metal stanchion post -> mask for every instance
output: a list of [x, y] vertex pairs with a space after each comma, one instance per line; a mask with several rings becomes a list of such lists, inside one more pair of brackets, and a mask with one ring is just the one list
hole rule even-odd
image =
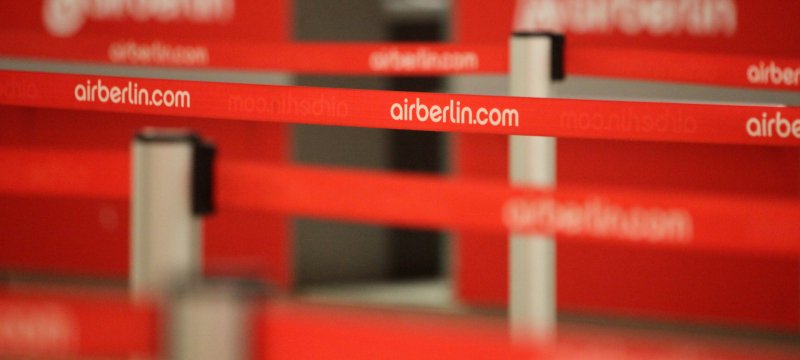
[[136, 136], [132, 148], [132, 178], [130, 272], [129, 286], [132, 296], [164, 294], [177, 283], [189, 281], [200, 276], [202, 269], [202, 239], [201, 216], [211, 210], [211, 163], [214, 152], [213, 146], [204, 143], [193, 133], [184, 131], [148, 130]]
[[[509, 320], [513, 336], [518, 339], [547, 339], [555, 332], [556, 320], [556, 246], [553, 238], [549, 236], [512, 234], [510, 238], [509, 269]], [[551, 85], [554, 80], [563, 78], [563, 36], [547, 33], [515, 33], [510, 40], [510, 96], [545, 97], [551, 96]], [[511, 184], [545, 187], [554, 186], [556, 181], [556, 139], [551, 137], [521, 136], [510, 136], [509, 162]]]
[[243, 285], [235, 282], [229, 281], [218, 283], [199, 282], [195, 284], [186, 284], [174, 290], [169, 305], [170, 314], [168, 326], [169, 337], [167, 341], [169, 358], [173, 360], [243, 360], [252, 357], [252, 334], [249, 333], [252, 327], [251, 298]]
[[192, 132], [168, 130], [148, 130], [137, 135], [133, 144], [132, 158], [131, 243], [129, 288], [134, 299], [155, 298], [167, 311], [165, 353], [170, 359], [183, 360], [221, 359], [240, 360], [247, 358], [246, 326], [247, 318], [245, 303], [232, 286], [224, 287], [208, 286], [202, 278], [202, 216], [213, 210], [212, 188], [214, 147], [204, 142]]

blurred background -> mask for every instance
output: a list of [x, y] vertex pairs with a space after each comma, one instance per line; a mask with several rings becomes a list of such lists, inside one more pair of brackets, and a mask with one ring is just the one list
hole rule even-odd
[[[503, 235], [444, 230], [422, 230], [340, 222], [224, 208], [208, 221], [205, 243], [206, 274], [217, 276], [239, 276], [263, 280], [306, 300], [439, 312], [504, 314], [507, 298], [507, 241]], [[456, 42], [468, 44], [505, 44], [513, 30], [535, 30], [544, 25], [535, 17], [520, 15], [558, 2], [568, 9], [602, 16], [605, 1], [355, 0], [236, 0], [233, 18], [207, 22], [132, 20], [135, 16], [103, 13], [100, 2], [59, 0], [21, 2], [2, 0], [4, 41], [8, 43], [19, 34], [35, 34], [46, 43], [78, 54], [79, 39], [162, 41], [193, 44], [205, 41], [276, 42]], [[567, 243], [558, 246], [558, 314], [566, 321], [732, 334], [796, 342], [800, 333], [800, 270], [797, 257], [639, 247], [615, 244]], [[244, 159], [273, 164], [302, 164], [403, 172], [428, 173], [459, 179], [507, 180], [507, 137], [304, 125], [284, 125], [231, 122], [224, 126], [209, 120], [155, 117], [146, 119], [124, 114], [90, 115], [82, 112], [2, 108], [0, 147], [29, 146], [41, 149], [125, 150], [135, 129], [154, 123], [196, 128], [219, 145], [221, 159]], [[800, 194], [800, 152], [795, 148], [564, 139], [558, 142], [557, 176], [559, 185], [607, 186], [665, 192], [689, 192], [796, 200]], [[4, 193], [0, 197], [0, 279], [8, 283], [32, 281], [85, 283], [124, 286], [128, 267], [128, 201], [85, 198], [66, 199]], [[780, 14], [799, 14], [800, 7], [773, 0], [756, 7], [751, 1], [673, 1], [699, 6], [699, 14], [725, 17], [708, 9], [734, 9], [733, 31], [724, 20], [716, 31], [711, 19], [705, 32], [679, 27], [666, 34], [620, 27], [594, 32], [563, 22], [569, 46], [698, 51], [716, 54], [749, 54], [793, 58], [800, 54], [800, 27]], [[14, 54], [13, 42], [0, 55], [0, 68], [7, 69], [249, 83], [498, 95], [508, 95], [508, 75], [502, 74], [435, 76], [330, 76], [271, 71], [118, 65]], [[798, 90], [777, 91], [571, 75], [554, 85], [554, 96], [568, 98], [800, 105]], [[77, 33], [53, 35], [53, 24], [47, 23], [48, 9], [63, 5], [62, 16], [81, 6], [93, 6]], [[235, 0], [207, 1], [220, 7]]]

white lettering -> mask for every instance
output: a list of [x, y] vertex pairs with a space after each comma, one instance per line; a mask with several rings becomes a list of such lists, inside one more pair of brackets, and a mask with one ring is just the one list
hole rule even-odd
[[494, 126], [515, 127], [519, 127], [519, 111], [515, 109], [509, 109], [489, 108], [481, 107], [476, 110], [469, 106], [462, 106], [460, 101], [456, 101], [452, 99], [448, 100], [446, 106], [438, 105], [429, 105], [423, 102], [420, 98], [416, 98], [410, 106], [408, 103], [408, 99], [404, 99], [403, 104], [399, 103], [393, 103], [389, 108], [390, 117], [394, 120], [398, 120], [426, 122], [429, 120], [433, 123], [444, 123], [478, 125], [482, 126], [489, 125]]
[[231, 20], [235, 12], [235, 0], [86, 0], [45, 0], [42, 9], [42, 18], [45, 27], [51, 35], [59, 37], [69, 37], [78, 33], [88, 20], [99, 21], [117, 21], [128, 18], [138, 22], [154, 20], [162, 23], [180, 21], [205, 24], [210, 23], [223, 23]]
[[777, 85], [796, 86], [800, 85], [800, 67], [783, 67], [779, 65], [773, 60], [768, 63], [762, 62], [750, 65], [747, 69], [747, 77], [749, 82], [753, 84], [766, 84]]
[[74, 91], [74, 95], [77, 101], [82, 102], [83, 102], [87, 101], [86, 96], [87, 98], [87, 94], [86, 87], [82, 84], [77, 84], [75, 87]]
[[774, 117], [768, 118], [768, 113], [762, 113], [761, 119], [754, 117], [748, 119], [746, 123], [746, 131], [749, 137], [761, 137], [770, 138], [775, 136], [786, 139], [792, 137], [800, 140], [800, 118], [796, 119], [792, 121], [784, 117], [780, 111], [777, 111]]
[[390, 113], [393, 120], [404, 120], [403, 115], [403, 110], [402, 106], [398, 103], [393, 103], [390, 109]]
[[4, 303], [0, 302], [0, 349], [13, 353], [16, 352], [38, 354], [50, 354], [67, 351], [78, 345], [78, 330], [75, 321], [67, 310], [56, 305], [44, 304], [24, 304]]
[[116, 86], [104, 84], [99, 78], [94, 85], [91, 80], [87, 80], [85, 84], [81, 83], [77, 84], [74, 88], [73, 93], [75, 100], [81, 102], [99, 102], [104, 103], [142, 105], [148, 106], [152, 104], [157, 107], [163, 106], [181, 108], [191, 108], [191, 95], [188, 91], [182, 90], [173, 91], [169, 90], [155, 89], [151, 91], [146, 88], [139, 88], [137, 83], [128, 81], [125, 86]]
[[760, 137], [761, 135], [761, 128], [760, 123], [757, 118], [750, 118], [747, 123], [747, 131], [749, 136], [752, 137]]
[[436, 51], [422, 46], [415, 51], [402, 51], [395, 47], [391, 47], [372, 52], [369, 57], [369, 63], [371, 70], [378, 72], [388, 71], [424, 72], [447, 71], [454, 71], [458, 70], [462, 71], [477, 70], [479, 67], [479, 57], [474, 51]]
[[110, 44], [108, 50], [108, 56], [110, 61], [114, 63], [123, 63], [148, 65], [152, 64], [157, 65], [198, 66], [208, 65], [210, 56], [208, 49], [203, 46], [195, 46], [171, 45], [157, 40], [150, 43], [138, 43], [134, 41], [117, 41]]
[[511, 198], [505, 204], [503, 210], [503, 221], [511, 232], [531, 232], [547, 234], [558, 234], [572, 236], [587, 236], [599, 238], [614, 238], [627, 241], [657, 243], [689, 243], [694, 235], [693, 220], [691, 214], [685, 209], [635, 206], [624, 206], [599, 198], [589, 198], [583, 201], [562, 201], [547, 197], [533, 199]]
[[515, 15], [514, 29], [520, 31], [546, 31], [567, 32], [577, 34], [605, 34], [617, 32], [630, 36], [645, 34], [657, 37], [681, 35], [685, 34], [696, 37], [731, 36], [736, 33], [738, 24], [738, 8], [735, 0], [518, 0]]

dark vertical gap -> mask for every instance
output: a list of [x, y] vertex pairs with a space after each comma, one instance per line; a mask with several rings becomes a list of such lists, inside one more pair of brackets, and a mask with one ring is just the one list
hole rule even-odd
[[[443, 248], [441, 242], [442, 236], [441, 232], [395, 228], [390, 228], [389, 233], [389, 276], [395, 280], [426, 278], [436, 277], [440, 275]], [[420, 172], [441, 173], [444, 159], [443, 148], [444, 137], [440, 132], [402, 131], [391, 131], [389, 138], [390, 167], [394, 170]], [[440, 41], [443, 35], [442, 26], [438, 21], [399, 21], [390, 25], [390, 37], [392, 41]], [[395, 90], [425, 92], [434, 92], [442, 89], [443, 81], [442, 77], [395, 77], [390, 79], [390, 88]]]

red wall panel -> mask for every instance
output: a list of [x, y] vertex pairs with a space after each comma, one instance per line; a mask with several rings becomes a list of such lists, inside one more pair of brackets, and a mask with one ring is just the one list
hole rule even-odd
[[[225, 40], [278, 42], [289, 40], [292, 20], [291, 3], [287, 0], [205, 0], [189, 2], [62, 0], [18, 1], [0, 0], [0, 30], [11, 33], [42, 34], [52, 39], [67, 38], [79, 45], [83, 37], [104, 36], [121, 40], [164, 41], [189, 44]], [[11, 271], [110, 277], [126, 277], [128, 268], [128, 202], [91, 199], [57, 199], [46, 197], [13, 197], [0, 194], [0, 268]], [[221, 160], [243, 158], [266, 162], [289, 162], [289, 127], [282, 125], [226, 122], [222, 124], [214, 121], [27, 109], [3, 107], [0, 113], [0, 146], [14, 146], [127, 151], [133, 134], [144, 126], [190, 127], [218, 144]], [[261, 277], [287, 288], [292, 282], [288, 219], [283, 216], [229, 209], [223, 209], [207, 220], [205, 249], [207, 272], [244, 274]], [[107, 178], [109, 182], [129, 182], [128, 164], [119, 164], [114, 174], [88, 174]], [[59, 33], [58, 28], [72, 30]]]
[[[82, 198], [23, 197], [0, 194], [0, 257], [0, 267], [6, 270], [52, 274], [110, 277], [126, 277], [128, 272], [129, 203], [127, 199], [116, 201]], [[71, 111], [26, 109], [3, 107], [3, 121], [0, 125], [0, 145], [4, 147], [44, 148], [58, 150], [128, 151], [132, 137], [137, 131], [147, 126], [191, 128], [218, 145], [220, 162], [236, 159], [281, 163], [287, 161], [289, 148], [285, 125], [244, 122], [223, 122], [196, 119]], [[286, 216], [222, 208], [208, 219], [205, 229], [205, 259], [207, 272], [215, 274], [237, 274], [259, 277], [286, 287], [292, 283], [291, 250], [288, 238], [288, 224]], [[129, 187], [129, 165], [113, 164], [111, 173], [81, 175], [102, 177], [107, 181]], [[65, 179], [74, 174], [63, 174]]]
[[[567, 243], [558, 246], [558, 305], [561, 310], [587, 313], [752, 326], [793, 331], [800, 329], [800, 268], [796, 259], [657, 250], [619, 245], [581, 244]], [[662, 144], [562, 139], [558, 142], [557, 177], [559, 184], [600, 184], [658, 191], [679, 190], [770, 196], [795, 199], [800, 195], [800, 153], [795, 149], [675, 144]], [[786, 3], [777, 1], [758, 2], [738, 1], [738, 29], [735, 36], [720, 38], [692, 38], [685, 36], [658, 38], [647, 35], [627, 37], [619, 33], [586, 35], [566, 32], [570, 46], [594, 45], [650, 47], [664, 49], [767, 53], [773, 55], [796, 55], [800, 49], [786, 44], [799, 42], [800, 30], [784, 12]], [[507, 300], [508, 253], [503, 237], [469, 233], [458, 233], [457, 256], [457, 294], [463, 302], [480, 305], [503, 306]], [[478, 0], [459, 0], [457, 10], [457, 39], [461, 41], [506, 42], [511, 31], [515, 8], [513, 0], [490, 5]], [[507, 175], [507, 141], [504, 137], [458, 134], [455, 152], [457, 177], [505, 179]]]

